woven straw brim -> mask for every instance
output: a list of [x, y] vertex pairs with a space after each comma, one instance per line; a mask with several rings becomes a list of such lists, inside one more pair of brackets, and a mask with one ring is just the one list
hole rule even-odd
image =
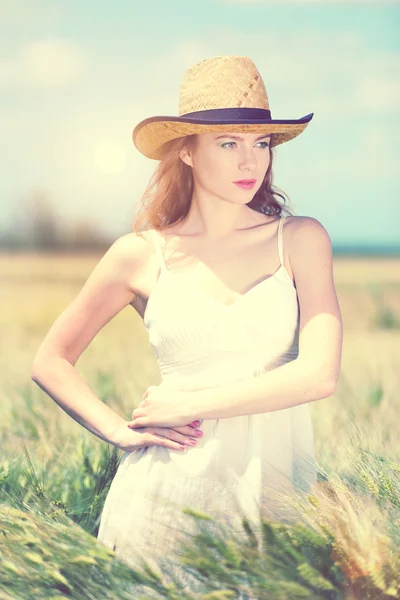
[[149, 158], [157, 160], [161, 160], [166, 150], [164, 146], [169, 141], [192, 134], [196, 134], [214, 132], [227, 132], [262, 133], [271, 134], [271, 139], [270, 146], [276, 146], [293, 139], [302, 133], [308, 125], [310, 121], [296, 124], [269, 123], [255, 124], [218, 124], [214, 123], [206, 124], [196, 124], [170, 120], [168, 121], [154, 121], [140, 127], [140, 123], [133, 132], [133, 142], [137, 149], [144, 155]]

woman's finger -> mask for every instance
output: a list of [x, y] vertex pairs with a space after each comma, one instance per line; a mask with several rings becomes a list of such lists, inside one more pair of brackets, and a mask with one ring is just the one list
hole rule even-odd
[[155, 434], [161, 437], [166, 437], [171, 440], [188, 445], [196, 445], [197, 441], [195, 437], [187, 434], [183, 434], [171, 428], [155, 427], [150, 427], [149, 430]]
[[187, 445], [181, 442], [174, 441], [169, 438], [165, 436], [158, 435], [157, 433], [150, 431], [146, 431], [146, 437], [145, 446], [152, 446], [154, 445], [168, 448], [176, 450], [183, 451], [187, 448]]
[[193, 427], [189, 425], [190, 426], [178, 426], [170, 428], [184, 435], [193, 436], [198, 437], [196, 433], [194, 432], [199, 431], [199, 428], [195, 427]]

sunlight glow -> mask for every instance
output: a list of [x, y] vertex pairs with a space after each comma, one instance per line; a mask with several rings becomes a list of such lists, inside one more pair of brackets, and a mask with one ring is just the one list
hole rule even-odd
[[92, 159], [92, 166], [95, 172], [101, 174], [119, 174], [125, 169], [127, 162], [127, 151], [123, 144], [114, 140], [104, 139], [98, 142], [94, 145]]

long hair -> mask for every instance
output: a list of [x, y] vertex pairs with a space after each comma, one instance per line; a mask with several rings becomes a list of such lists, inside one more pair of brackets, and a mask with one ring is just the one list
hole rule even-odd
[[[172, 140], [166, 143], [163, 157], [156, 168], [144, 193], [141, 200], [142, 206], [133, 224], [134, 231], [139, 235], [147, 228], [161, 230], [184, 219], [190, 208], [194, 183], [191, 167], [183, 162], [179, 155], [184, 146], [190, 149], [195, 148], [197, 133]], [[252, 209], [263, 214], [280, 216], [284, 213], [289, 215], [293, 214], [290, 208], [286, 204], [289, 199], [287, 195], [273, 184], [273, 164], [275, 153], [275, 147], [269, 147], [270, 162], [262, 184], [251, 200], [247, 205]]]

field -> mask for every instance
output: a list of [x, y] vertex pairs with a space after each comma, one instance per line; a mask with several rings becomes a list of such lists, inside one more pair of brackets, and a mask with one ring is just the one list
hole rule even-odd
[[[77, 593], [78, 570], [62, 571], [57, 553], [53, 547], [51, 570], [40, 563], [40, 548], [45, 549], [55, 530], [71, 520], [76, 522], [75, 541], [81, 533], [82, 554], [88, 556], [95, 546], [93, 541], [104, 496], [119, 458], [112, 448], [84, 430], [54, 404], [30, 378], [30, 366], [36, 350], [52, 323], [77, 293], [100, 257], [95, 255], [69, 256], [2, 254], [0, 258], [2, 293], [0, 297], [0, 382], [3, 398], [0, 425], [2, 444], [0, 467], [2, 524], [13, 524], [27, 535], [27, 523], [15, 525], [28, 510], [35, 527], [47, 532], [46, 537], [37, 537], [36, 563], [3, 539], [0, 550], [6, 554], [8, 567], [0, 567], [0, 597], [14, 600], [18, 598], [125, 598], [122, 588], [122, 566], [108, 556], [92, 554], [95, 564], [113, 564], [107, 582], [94, 572], [91, 590]], [[317, 573], [302, 576], [302, 585], [314, 591], [307, 596], [294, 591], [276, 598], [396, 598], [400, 595], [399, 532], [400, 453], [399, 418], [400, 357], [400, 259], [336, 258], [334, 266], [335, 281], [344, 323], [344, 343], [341, 378], [335, 396], [311, 404], [315, 432], [317, 457], [324, 480], [336, 485], [337, 514], [347, 511], [346, 534], [331, 518], [329, 530], [337, 533], [334, 556], [331, 543], [329, 556], [332, 563], [317, 571], [322, 579], [316, 582]], [[128, 418], [147, 386], [160, 382], [158, 369], [141, 320], [132, 308], [128, 307], [104, 327], [77, 363], [77, 369], [100, 398]], [[18, 596], [28, 580], [34, 595]], [[55, 572], [66, 580], [57, 584]], [[321, 583], [324, 578], [334, 587]], [[90, 535], [84, 539], [82, 528]], [[43, 582], [45, 571], [49, 584]]]

